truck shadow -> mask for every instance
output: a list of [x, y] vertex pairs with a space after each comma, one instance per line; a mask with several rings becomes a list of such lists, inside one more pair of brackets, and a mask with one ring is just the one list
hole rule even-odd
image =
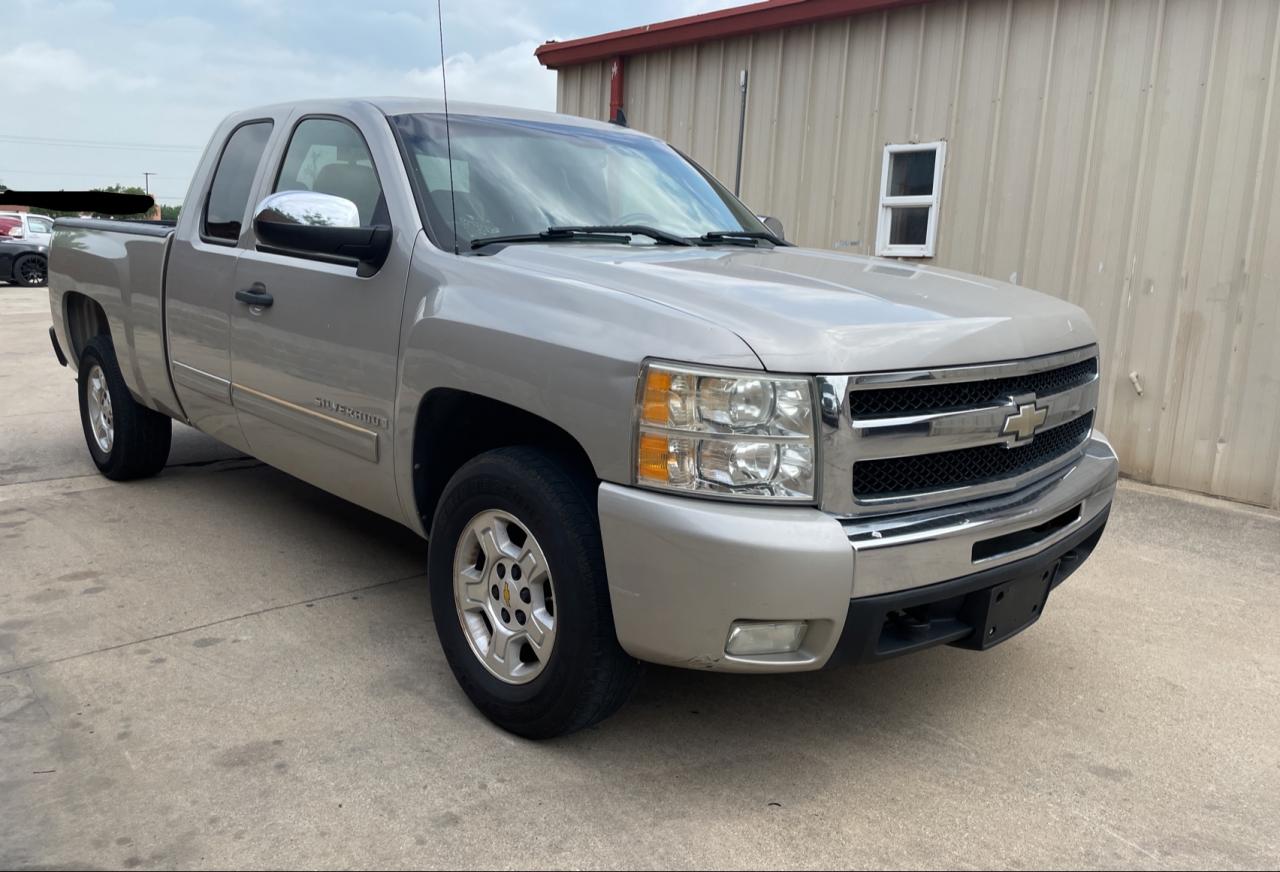
[[[651, 771], [654, 767], [679, 769], [689, 788], [751, 790], [753, 784], [817, 783], [849, 774], [832, 772], [823, 751], [854, 744], [867, 752], [867, 765], [884, 766], [911, 753], [942, 751], [950, 755], [975, 756], [944, 724], [953, 716], [970, 723], [990, 712], [1026, 709], [1025, 682], [1051, 667], [1049, 655], [1021, 638], [983, 655], [943, 647], [885, 663], [781, 675], [738, 675], [649, 666], [631, 701], [615, 717], [581, 733], [548, 742], [521, 742], [523, 752], [563, 759], [566, 766], [616, 776], [619, 766]], [[205, 468], [194, 451], [187, 464], [167, 471], [165, 476], [201, 475], [224, 468], [201, 485], [206, 508], [242, 513], [254, 493], [251, 516], [273, 519], [280, 529], [276, 541], [288, 549], [360, 549], [395, 569], [384, 580], [384, 595], [372, 598], [363, 619], [376, 621], [390, 636], [408, 640], [408, 628], [423, 628], [383, 687], [369, 689], [373, 706], [410, 695], [427, 704], [456, 706], [459, 718], [474, 718], [476, 729], [490, 729], [494, 745], [509, 743], [510, 737], [483, 721], [453, 681], [437, 645], [426, 588], [426, 542], [407, 528], [248, 458], [217, 461]]]
[[986, 723], [999, 712], [1006, 728], [1021, 724], [1034, 731], [1039, 712], [1032, 687], [1041, 668], [1050, 668], [1046, 654], [1014, 641], [982, 656], [949, 648], [935, 649], [888, 662], [785, 675], [734, 675], [651, 667], [630, 702], [616, 716], [582, 733], [526, 747], [529, 752], [551, 756], [570, 768], [594, 770], [600, 779], [618, 779], [659, 805], [673, 789], [701, 804], [718, 804], [728, 809], [804, 805], [829, 791], [883, 790], [885, 785], [924, 780], [922, 773], [932, 770], [934, 779], [961, 783], [995, 762], [981, 737]]

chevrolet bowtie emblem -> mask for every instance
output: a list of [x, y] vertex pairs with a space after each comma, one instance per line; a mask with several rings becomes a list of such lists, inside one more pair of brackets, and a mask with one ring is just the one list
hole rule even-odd
[[508, 606], [510, 606], [510, 589], [509, 584], [504, 582], [502, 591], [502, 595], [504, 603]]
[[1017, 412], [1009, 415], [1005, 420], [1002, 431], [1002, 435], [1014, 435], [1014, 442], [1024, 442], [1031, 439], [1038, 428], [1045, 423], [1048, 412], [1047, 408], [1038, 407], [1034, 400], [1030, 402], [1019, 404]]

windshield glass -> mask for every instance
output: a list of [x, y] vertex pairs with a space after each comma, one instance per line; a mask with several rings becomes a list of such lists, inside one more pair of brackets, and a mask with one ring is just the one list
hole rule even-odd
[[[472, 240], [498, 236], [536, 234], [554, 226], [642, 225], [682, 237], [697, 237], [712, 231], [765, 231], [763, 224], [721, 185], [665, 143], [620, 129], [616, 131], [550, 123], [451, 115], [452, 170], [459, 250], [468, 250]], [[451, 248], [450, 169], [443, 114], [414, 114], [392, 118], [425, 201], [424, 210], [438, 242]]]

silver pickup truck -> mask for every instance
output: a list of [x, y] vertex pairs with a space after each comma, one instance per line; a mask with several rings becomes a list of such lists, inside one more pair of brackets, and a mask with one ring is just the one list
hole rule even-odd
[[559, 735], [599, 721], [623, 704], [644, 662], [734, 672], [784, 672], [883, 659], [941, 644], [984, 650], [1027, 628], [1100, 539], [1114, 494], [1118, 459], [1094, 425], [1100, 365], [1091, 321], [1075, 305], [997, 281], [906, 263], [790, 246], [776, 220], [759, 218], [695, 163], [661, 141], [633, 130], [568, 116], [474, 105], [443, 106], [428, 100], [315, 101], [255, 109], [229, 117], [210, 140], [177, 225], [59, 219], [49, 261], [54, 353], [77, 371], [83, 429], [96, 466], [113, 480], [150, 476], [165, 466], [174, 418], [321, 488], [409, 526], [424, 537], [433, 620], [450, 667], [473, 702], [501, 727], [531, 738]]

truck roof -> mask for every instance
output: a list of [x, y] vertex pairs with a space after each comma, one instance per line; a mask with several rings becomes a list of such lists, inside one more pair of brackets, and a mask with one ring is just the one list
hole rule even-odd
[[[444, 113], [444, 103], [441, 99], [414, 97], [365, 97], [317, 99], [254, 107], [234, 113], [232, 118], [239, 121], [296, 108], [303, 108], [305, 112], [321, 114], [328, 112], [342, 115], [358, 105], [371, 105], [388, 116], [424, 113], [433, 114]], [[619, 131], [619, 127], [612, 124], [576, 116], [526, 108], [450, 100], [449, 105], [450, 114], [532, 121]], [[638, 136], [649, 136], [639, 131], [631, 131]]]

